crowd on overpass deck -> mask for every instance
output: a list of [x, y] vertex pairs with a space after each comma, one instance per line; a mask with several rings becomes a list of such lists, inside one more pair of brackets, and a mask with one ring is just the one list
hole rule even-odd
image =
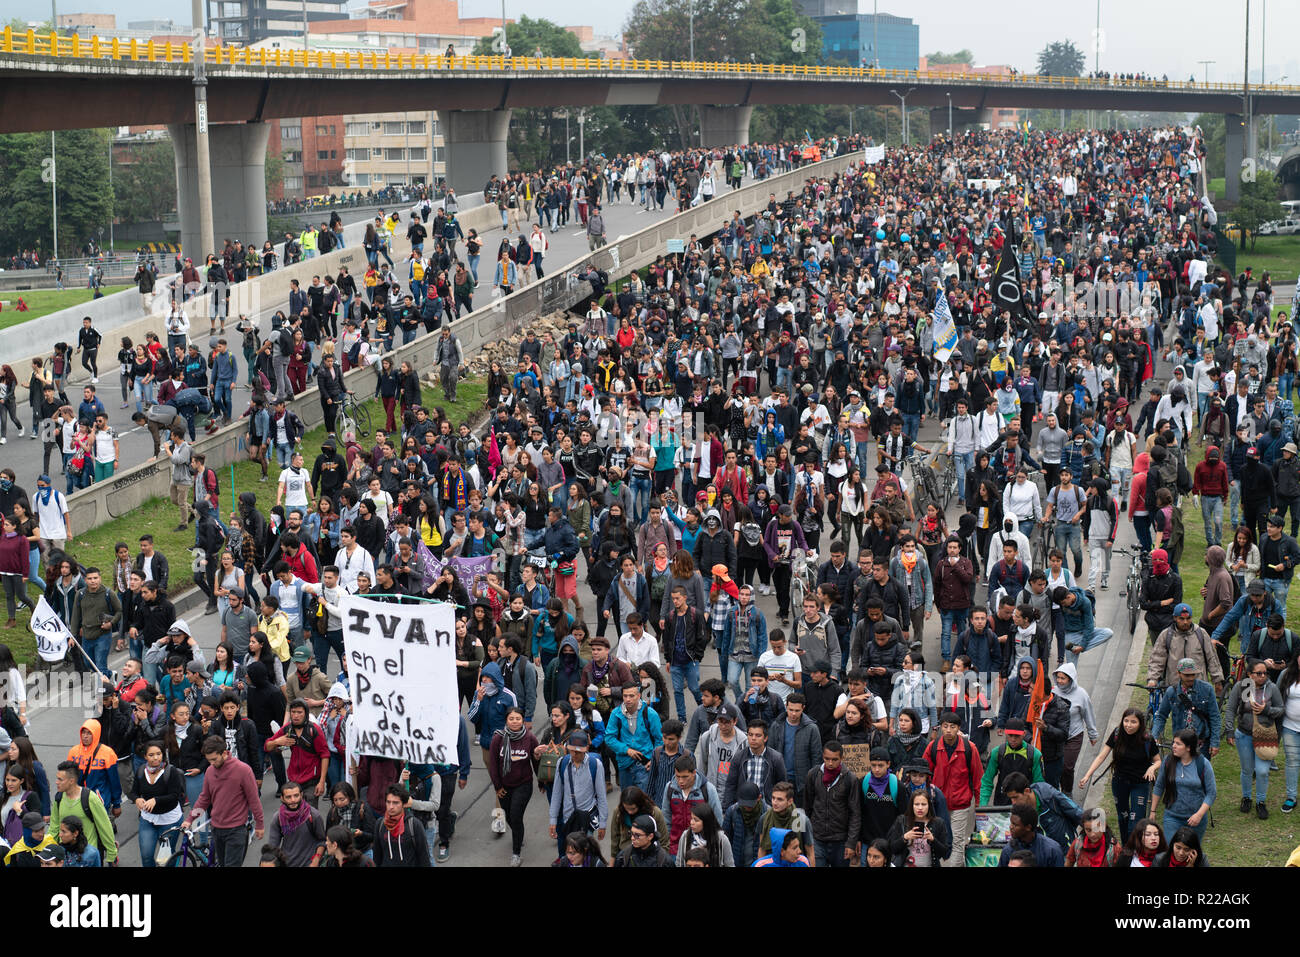
[[[34, 748], [22, 699], [4, 709], [6, 864], [114, 863], [117, 819], [137, 815], [140, 860], [152, 866], [160, 836], [209, 813], [218, 863], [242, 865], [252, 828], [268, 866], [427, 866], [449, 859], [453, 843], [509, 837], [510, 864], [519, 865], [524, 838], [555, 842], [555, 866], [964, 866], [979, 808], [1010, 805], [1003, 866], [1199, 866], [1216, 783], [1210, 760], [1230, 738], [1241, 759], [1243, 810], [1266, 819], [1270, 756], [1286, 748], [1284, 813], [1294, 809], [1300, 766], [1300, 661], [1284, 616], [1295, 560], [1300, 490], [1292, 401], [1298, 340], [1284, 312], [1274, 321], [1267, 274], [1250, 290], [1211, 264], [1209, 212], [1195, 189], [1205, 150], [1197, 132], [1178, 128], [1081, 133], [972, 131], [807, 180], [747, 218], [718, 204], [718, 228], [616, 285], [592, 266], [590, 304], [556, 340], [528, 330], [510, 367], [491, 363], [485, 427], [475, 431], [424, 397], [419, 370], [385, 357], [397, 334], [432, 334], [444, 401], [453, 402], [465, 358], [452, 324], [459, 306], [444, 277], [469, 271], [455, 238], [414, 231], [405, 287], [369, 240], [367, 282], [294, 288], [266, 344], [243, 322], [248, 380], [224, 340], [209, 353], [181, 329], [120, 360], [160, 389], [140, 394], [141, 418], [164, 436], [180, 530], [194, 523], [196, 562], [160, 554], [149, 536], [108, 556], [77, 552], [62, 491], [43, 473], [30, 494], [0, 470], [0, 568], [12, 623], [28, 577], [81, 642], [77, 667], [105, 671], [114, 648], [130, 656], [105, 682], [102, 712], [67, 749]], [[453, 760], [434, 766], [347, 754], [348, 682], [341, 593], [454, 602], [461, 743]], [[659, 203], [662, 180], [686, 203], [710, 201], [705, 185], [759, 174], [764, 150], [651, 154], [547, 179], [494, 175], [485, 188], [509, 228], [498, 261], [509, 277], [536, 247], [510, 243], [512, 206], [544, 236], [549, 192], [565, 186], [586, 200], [588, 225], [607, 202]], [[1133, 534], [1155, 705], [1105, 727], [1076, 668], [1116, 636], [1097, 619], [1098, 593], [1111, 588], [1112, 545]], [[278, 464], [274, 496], [246, 491], [223, 517], [216, 474], [192, 448], [196, 413], [210, 405], [212, 420], [242, 417], [251, 459]], [[370, 365], [388, 419], [370, 446], [339, 417], [343, 365]], [[48, 417], [69, 416], [62, 461], [107, 464], [101, 401], [87, 392], [80, 412], [49, 398]], [[487, 833], [457, 832], [452, 807], [478, 745], [495, 796]], [[311, 451], [287, 402], [304, 382], [292, 362], [314, 367], [330, 435]], [[222, 640], [205, 649], [166, 596], [192, 579], [207, 594]], [[1209, 552], [1185, 556], [1183, 498], [1200, 503]], [[1115, 822], [1086, 786], [1109, 756]], [[525, 809], [534, 796], [548, 804], [549, 833], [529, 835]], [[1179, 568], [1210, 566], [1204, 595], [1184, 594]], [[260, 796], [269, 770], [281, 804], [264, 822]], [[1105, 746], [1087, 769], [1078, 766], [1085, 740]], [[237, 413], [231, 387], [246, 380], [252, 400]], [[956, 485], [956, 507], [945, 511], [945, 471]]]

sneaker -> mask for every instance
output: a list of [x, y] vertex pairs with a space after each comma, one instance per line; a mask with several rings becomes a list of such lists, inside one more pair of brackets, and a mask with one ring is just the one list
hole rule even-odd
[[1109, 587], [1107, 579], [1102, 579], [1099, 587], [1103, 590], [1105, 590]]
[[507, 825], [503, 809], [495, 808], [492, 813], [491, 827], [491, 832], [499, 838], [505, 834], [507, 829]]
[[443, 863], [449, 859], [449, 847], [445, 845], [440, 845], [437, 850], [436, 857], [436, 863]]
[[509, 866], [516, 868], [521, 866], [521, 859], [519, 854], [512, 854], [511, 857]]
[[7, 439], [3, 437], [0, 437], [0, 445], [4, 445], [7, 444]]
[[1250, 796], [1243, 796], [1241, 799], [1239, 809], [1241, 813], [1247, 814], [1250, 812], [1252, 805], [1252, 801]]
[[1258, 819], [1263, 820], [1268, 820], [1269, 814], [1266, 804], [1262, 803], [1258, 803], [1255, 808]]
[[[25, 433], [24, 428], [21, 424], [18, 428], [18, 437], [23, 437]], [[125, 403], [122, 407], [125, 408], [127, 407]]]
[[188, 526], [184, 523], [177, 525], [173, 530], [175, 532], [184, 532]]
[[1288, 799], [1282, 803], [1281, 808], [1282, 814], [1291, 813], [1296, 806], [1297, 802], [1292, 799]]
[[99, 380], [98, 376], [94, 376], [91, 380], [92, 384], [98, 384]]

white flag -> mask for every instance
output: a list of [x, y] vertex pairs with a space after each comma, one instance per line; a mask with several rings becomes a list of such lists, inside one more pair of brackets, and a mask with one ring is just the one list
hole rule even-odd
[[36, 640], [38, 653], [43, 660], [51, 662], [63, 661], [67, 653], [69, 640], [73, 635], [42, 595], [31, 617], [30, 626]]
[[872, 165], [883, 161], [885, 154], [885, 149], [884, 145], [865, 147], [864, 152], [864, 162], [869, 165]]
[[933, 314], [935, 319], [933, 330], [934, 335], [935, 357], [939, 362], [946, 362], [956, 348], [958, 338], [956, 328], [945, 293], [941, 289], [938, 294]]

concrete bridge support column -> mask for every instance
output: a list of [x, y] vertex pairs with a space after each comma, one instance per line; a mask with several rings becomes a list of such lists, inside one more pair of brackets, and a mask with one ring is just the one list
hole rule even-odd
[[193, 124], [173, 124], [168, 127], [174, 146], [177, 181], [177, 198], [183, 251], [199, 268], [208, 253], [218, 253], [225, 239], [253, 242], [259, 249], [267, 237], [265, 158], [270, 127], [266, 122], [241, 124], [209, 124], [214, 240], [219, 245], [217, 250], [201, 249], [197, 168], [196, 129]]
[[1245, 118], [1240, 114], [1225, 114], [1225, 168], [1224, 173], [1225, 195], [1227, 202], [1234, 204], [1240, 200], [1241, 164], [1246, 155], [1247, 144]]
[[448, 184], [460, 194], [479, 193], [492, 174], [504, 177], [507, 172], [507, 136], [512, 112], [508, 109], [475, 111], [438, 110], [445, 145], [447, 177]]
[[745, 145], [749, 144], [749, 129], [754, 108], [751, 104], [740, 106], [700, 106], [700, 123], [701, 145], [712, 147], [716, 146]]

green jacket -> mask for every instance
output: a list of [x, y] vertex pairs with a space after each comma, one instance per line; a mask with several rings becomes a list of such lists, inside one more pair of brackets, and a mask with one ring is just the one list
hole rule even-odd
[[[122, 615], [121, 603], [117, 596], [101, 583], [100, 590], [92, 592], [87, 587], [81, 590], [74, 605], [70, 629], [78, 639], [94, 640], [105, 634], [111, 634], [119, 623]], [[113, 626], [106, 630], [101, 628], [101, 617], [111, 617]]]
[[[1009, 750], [1009, 744], [1005, 742], [991, 750], [981, 782], [979, 806], [989, 806], [991, 798], [1002, 789], [998, 781], [1000, 761]], [[1044, 781], [1041, 752], [1022, 740], [1021, 748], [1009, 752], [1025, 760], [1031, 760], [1032, 771], [1031, 784]]]
[[57, 834], [59, 825], [63, 818], [70, 816], [81, 818], [88, 843], [97, 846], [106, 865], [116, 860], [118, 852], [117, 844], [111, 820], [103, 802], [98, 793], [84, 786], [81, 793], [88, 797], [90, 813], [88, 820], [81, 796], [74, 800], [61, 793], [52, 805], [48, 833]]

